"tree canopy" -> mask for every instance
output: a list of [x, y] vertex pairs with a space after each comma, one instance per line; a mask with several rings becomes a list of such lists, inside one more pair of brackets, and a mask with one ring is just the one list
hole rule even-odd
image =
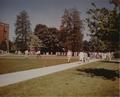
[[75, 8], [71, 9], [65, 9], [64, 13], [61, 20], [60, 33], [61, 38], [60, 39], [62, 42], [63, 47], [67, 50], [72, 50], [74, 52], [80, 51], [82, 48], [82, 42], [83, 38], [82, 29], [83, 25], [82, 24], [82, 20], [80, 18], [80, 12]]
[[15, 30], [16, 38], [15, 43], [18, 51], [19, 50], [23, 51], [27, 49], [28, 49], [28, 43], [27, 45], [28, 39], [28, 35], [31, 31], [30, 24], [31, 26], [30, 22], [29, 17], [26, 11], [24, 10], [20, 12], [18, 16], [17, 14], [17, 19], [15, 25]]
[[35, 35], [37, 35], [41, 41], [43, 45], [42, 44], [41, 51], [44, 52], [51, 52], [56, 53], [54, 52], [60, 51], [61, 47], [60, 46], [60, 42], [58, 38], [59, 32], [56, 28], [52, 28], [48, 27], [45, 25], [41, 24], [37, 24], [34, 31]]
[[97, 7], [93, 2], [92, 4], [93, 8], [88, 10], [87, 15], [88, 13], [88, 16], [90, 17], [86, 18], [86, 20], [88, 24], [89, 29], [90, 29], [91, 40], [90, 40], [91, 42], [93, 47], [93, 51], [115, 51], [117, 48], [118, 50], [119, 40], [118, 22], [117, 24], [118, 20], [118, 17], [119, 15], [117, 11], [118, 10], [112, 9], [112, 10], [105, 8], [97, 8]]

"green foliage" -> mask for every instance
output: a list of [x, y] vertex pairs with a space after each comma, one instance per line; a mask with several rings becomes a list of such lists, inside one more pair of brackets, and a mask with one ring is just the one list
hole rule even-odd
[[67, 50], [69, 49], [73, 51], [73, 52], [80, 51], [81, 48], [82, 50], [82, 38], [83, 40], [82, 27], [83, 27], [82, 22], [80, 18], [80, 14], [78, 10], [74, 8], [72, 9], [65, 9], [64, 13], [62, 17], [61, 23], [60, 34], [60, 39], [62, 42], [63, 47]]
[[60, 50], [60, 42], [58, 38], [59, 31], [55, 28], [49, 28], [45, 25], [39, 24], [37, 25], [36, 25], [34, 33], [36, 34], [34, 35], [37, 35], [41, 41], [42, 43], [41, 51], [44, 52], [53, 52], [54, 53]]
[[30, 49], [36, 49], [34, 48], [39, 49], [40, 49], [41, 46], [42, 48], [42, 43], [40, 39], [35, 35], [32, 33], [27, 34], [29, 35], [29, 38], [27, 44]]
[[30, 24], [29, 17], [26, 11], [23, 10], [22, 13], [21, 11], [19, 15], [17, 15], [17, 19], [15, 25], [16, 29], [15, 30], [16, 38], [15, 43], [18, 51], [19, 50], [23, 51], [27, 49], [28, 49], [28, 47], [27, 43], [29, 36], [28, 38], [28, 33], [31, 32]]
[[91, 48], [92, 50], [91, 46], [91, 42], [86, 40], [84, 40], [83, 43], [83, 50], [86, 52], [92, 51]]
[[114, 50], [118, 49], [119, 41], [119, 34], [118, 27], [119, 29], [118, 25], [117, 20], [118, 22], [118, 15], [117, 10], [113, 9], [114, 10], [110, 10], [105, 8], [97, 8], [95, 4], [93, 3], [92, 2], [93, 7], [91, 10], [90, 8], [88, 12], [87, 12], [89, 16], [86, 20], [88, 24], [88, 26], [90, 29], [91, 35], [90, 33], [91, 37], [91, 40], [94, 52], [95, 51], [107, 51], [105, 50], [112, 51], [116, 51]]

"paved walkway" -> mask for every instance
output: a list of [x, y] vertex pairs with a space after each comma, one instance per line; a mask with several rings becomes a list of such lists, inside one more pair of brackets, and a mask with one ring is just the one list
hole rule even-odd
[[12, 84], [27, 80], [38, 77], [43, 76], [54, 73], [60, 71], [68, 69], [79, 66], [85, 64], [97, 61], [99, 60], [94, 60], [96, 59], [92, 60], [88, 61], [90, 62], [83, 63], [77, 62], [66, 64], [61, 64], [59, 65], [46, 67], [42, 68], [34, 69], [24, 71], [9, 73], [5, 74], [1, 74], [0, 77], [0, 87], [6, 86]]

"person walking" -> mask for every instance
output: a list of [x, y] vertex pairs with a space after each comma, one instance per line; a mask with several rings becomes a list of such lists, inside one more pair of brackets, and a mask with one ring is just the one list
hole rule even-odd
[[86, 52], [84, 52], [84, 62], [89, 62], [88, 53]]
[[71, 59], [72, 55], [72, 51], [70, 50], [68, 50], [67, 55], [67, 59], [68, 61], [67, 62], [69, 63]]
[[84, 53], [83, 52], [79, 52], [79, 61], [84, 62]]

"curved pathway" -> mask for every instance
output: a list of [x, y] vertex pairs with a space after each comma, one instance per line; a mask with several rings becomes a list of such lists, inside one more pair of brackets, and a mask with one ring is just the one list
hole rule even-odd
[[38, 77], [43, 76], [57, 72], [68, 69], [79, 66], [85, 64], [97, 61], [99, 60], [95, 59], [93, 60], [89, 60], [91, 61], [83, 63], [77, 62], [71, 63], [63, 64], [52, 66], [42, 68], [34, 69], [23, 71], [15, 72], [11, 73], [3, 74], [0, 75], [0, 87], [6, 86], [12, 84], [27, 80]]

